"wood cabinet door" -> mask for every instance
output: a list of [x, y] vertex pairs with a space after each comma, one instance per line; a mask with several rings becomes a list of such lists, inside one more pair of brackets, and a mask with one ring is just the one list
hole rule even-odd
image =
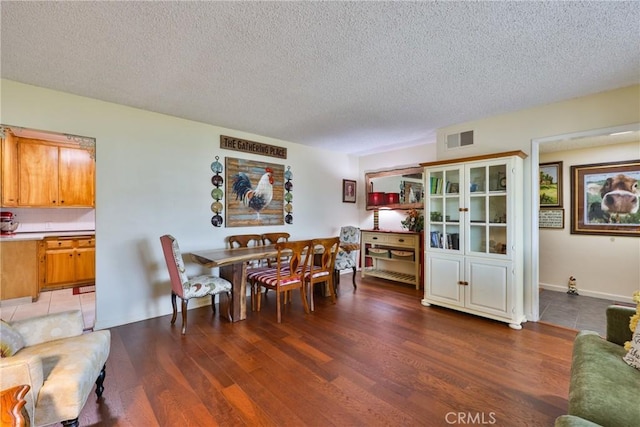
[[76, 251], [75, 278], [76, 282], [86, 282], [95, 280], [95, 248], [78, 248]]
[[17, 139], [11, 132], [7, 131], [6, 136], [2, 141], [0, 166], [1, 184], [1, 203], [3, 207], [17, 206], [18, 202], [18, 175], [17, 144]]
[[19, 189], [18, 205], [23, 206], [40, 206], [55, 207], [59, 206], [58, 193], [58, 147], [31, 142], [25, 139], [19, 139], [18, 151]]
[[94, 187], [95, 163], [87, 150], [76, 148], [59, 147], [59, 206], [63, 207], [68, 206], [85, 206], [90, 207], [94, 206]]
[[0, 242], [0, 263], [1, 267], [0, 278], [0, 300], [27, 297], [31, 297], [34, 301], [38, 296], [38, 278], [37, 255], [37, 241], [33, 240], [26, 240], [24, 241], [7, 241]]
[[49, 250], [46, 254], [46, 277], [45, 286], [48, 287], [62, 284], [73, 283], [75, 280], [75, 267], [76, 261], [75, 250], [70, 248], [71, 249]]

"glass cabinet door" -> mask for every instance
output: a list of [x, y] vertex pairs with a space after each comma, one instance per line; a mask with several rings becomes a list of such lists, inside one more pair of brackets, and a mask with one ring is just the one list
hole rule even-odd
[[468, 196], [467, 200], [468, 212], [468, 245], [467, 249], [469, 253], [484, 254], [507, 254], [507, 199], [506, 164], [493, 162], [480, 165], [468, 166], [466, 170], [468, 178]]
[[453, 251], [462, 251], [461, 222], [464, 220], [460, 212], [462, 198], [461, 189], [463, 175], [461, 169], [457, 167], [430, 172], [426, 176], [429, 196], [427, 213], [429, 224], [428, 233], [425, 237], [430, 247]]

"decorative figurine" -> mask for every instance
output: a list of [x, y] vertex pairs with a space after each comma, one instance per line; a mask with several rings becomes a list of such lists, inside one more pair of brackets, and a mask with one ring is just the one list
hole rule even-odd
[[574, 276], [570, 276], [568, 284], [568, 289], [567, 294], [572, 295], [579, 295], [578, 293], [576, 279]]

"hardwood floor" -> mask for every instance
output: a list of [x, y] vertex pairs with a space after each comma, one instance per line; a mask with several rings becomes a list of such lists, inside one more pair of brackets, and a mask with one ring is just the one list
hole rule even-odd
[[189, 311], [187, 336], [181, 336], [180, 325], [170, 326], [170, 315], [114, 328], [103, 398], [98, 404], [93, 393], [79, 418], [82, 426], [379, 426], [444, 426], [449, 425], [552, 426], [556, 417], [566, 413], [572, 345], [575, 331], [537, 323], [526, 323], [521, 331], [512, 330], [505, 324], [441, 308], [420, 306], [421, 290], [377, 279], [360, 280], [356, 292], [351, 285], [351, 276], [343, 275], [337, 305], [332, 305], [329, 298], [316, 297], [316, 312], [305, 315], [297, 295], [283, 311], [283, 322], [277, 325], [274, 294], [268, 296], [260, 313], [249, 312], [247, 320], [233, 324], [212, 316], [209, 307]]

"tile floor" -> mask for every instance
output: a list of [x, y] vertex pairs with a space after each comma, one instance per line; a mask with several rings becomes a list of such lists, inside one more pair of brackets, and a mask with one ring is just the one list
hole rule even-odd
[[606, 308], [610, 305], [617, 304], [622, 305], [633, 306], [630, 304], [606, 299], [602, 299], [579, 295], [570, 295], [565, 292], [560, 292], [548, 290], [541, 290], [539, 298], [539, 303], [540, 321], [565, 327], [578, 330], [591, 330], [597, 332], [604, 337], [606, 334]]
[[0, 317], [6, 321], [13, 321], [45, 314], [78, 309], [82, 311], [86, 331], [92, 329], [95, 323], [95, 292], [73, 295], [72, 288], [60, 290], [41, 292], [37, 301], [33, 303], [26, 303], [15, 305], [5, 303], [0, 308]]

